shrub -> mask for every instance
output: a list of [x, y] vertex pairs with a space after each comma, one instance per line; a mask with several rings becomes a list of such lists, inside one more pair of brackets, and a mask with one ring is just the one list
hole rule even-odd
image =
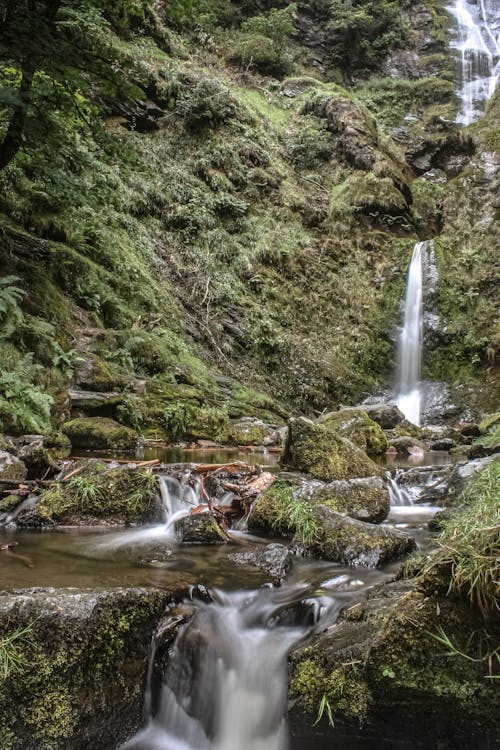
[[183, 117], [185, 126], [190, 129], [196, 129], [202, 127], [214, 127], [235, 118], [240, 114], [238, 106], [229, 89], [214, 79], [206, 77], [199, 80], [191, 86], [187, 86], [181, 90], [176, 101], [175, 112]]
[[263, 74], [279, 76], [285, 75], [290, 71], [291, 65], [291, 61], [288, 55], [281, 49], [275, 45], [272, 39], [261, 34], [252, 33], [239, 35], [227, 54], [226, 58], [229, 62], [245, 68], [254, 68]]
[[32, 354], [28, 353], [12, 365], [11, 369], [1, 370], [0, 375], [0, 425], [3, 430], [25, 431], [32, 432], [46, 432], [50, 427], [50, 410], [53, 400], [50, 396], [42, 392], [38, 386], [34, 384], [34, 380], [41, 366], [33, 363]]

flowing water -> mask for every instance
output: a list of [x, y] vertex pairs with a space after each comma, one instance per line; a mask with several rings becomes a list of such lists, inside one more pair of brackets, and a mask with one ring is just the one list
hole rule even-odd
[[462, 105], [457, 117], [457, 122], [466, 126], [478, 119], [484, 111], [485, 104], [494, 92], [500, 72], [500, 0], [479, 0], [475, 3], [464, 0], [457, 0], [449, 9], [457, 21], [458, 34], [452, 45], [458, 52], [460, 57], [461, 75], [459, 95]]
[[433, 246], [432, 241], [416, 242], [409, 267], [404, 312], [404, 318], [399, 340], [397, 365], [399, 380], [395, 402], [408, 420], [414, 424], [419, 425], [420, 419], [422, 395], [420, 382], [421, 376], [422, 343], [423, 333], [423, 271], [427, 250]]

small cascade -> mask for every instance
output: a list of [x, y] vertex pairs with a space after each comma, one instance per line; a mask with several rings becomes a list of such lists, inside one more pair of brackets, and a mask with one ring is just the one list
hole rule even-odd
[[165, 475], [159, 477], [160, 483], [160, 491], [165, 525], [166, 529], [172, 528], [177, 520], [189, 514], [193, 508], [200, 504], [201, 483], [198, 478], [194, 479], [192, 484], [181, 481], [175, 477]]
[[433, 252], [433, 241], [417, 242], [414, 248], [409, 268], [404, 313], [404, 320], [399, 339], [398, 354], [398, 366], [399, 382], [395, 402], [407, 419], [416, 425], [420, 424], [420, 419], [422, 395], [420, 385], [423, 331], [423, 284], [424, 268], [428, 261], [428, 252]]
[[387, 474], [388, 487], [391, 507], [406, 507], [414, 505], [410, 492], [399, 484], [399, 481], [403, 475], [402, 469], [397, 469], [394, 477], [389, 471]]
[[[173, 645], [169, 649], [161, 684], [154, 690], [150, 689], [155, 665], [150, 663], [148, 674], [149, 686], [146, 692], [146, 727], [123, 745], [120, 750], [285, 750], [287, 745], [286, 709], [287, 695], [286, 657], [289, 651], [309, 633], [320, 613], [323, 621], [332, 622], [345, 604], [340, 593], [333, 597], [321, 608], [311, 606], [303, 585], [253, 591], [213, 592], [214, 602], [196, 602], [194, 616], [179, 632]], [[157, 651], [153, 643], [152, 663]]]
[[500, 0], [479, 0], [475, 3], [464, 0], [457, 0], [448, 8], [455, 18], [458, 26], [458, 37], [451, 45], [459, 52], [461, 67], [461, 87], [459, 93], [462, 105], [457, 118], [458, 123], [467, 126], [479, 118], [483, 112], [487, 101], [493, 95], [500, 73]]

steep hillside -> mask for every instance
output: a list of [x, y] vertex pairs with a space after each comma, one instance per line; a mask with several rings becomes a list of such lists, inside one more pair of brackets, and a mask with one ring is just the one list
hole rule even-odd
[[[123, 0], [40, 3], [3, 4], [4, 63], [1, 69], [0, 172], [1, 336], [0, 415], [3, 431], [44, 430], [68, 417], [77, 404], [85, 413], [111, 416], [154, 437], [227, 437], [229, 418], [252, 414], [278, 423], [290, 412], [314, 413], [342, 402], [356, 402], [391, 379], [395, 330], [408, 260], [415, 240], [439, 235], [436, 245], [441, 275], [436, 304], [442, 320], [428, 358], [428, 375], [445, 380], [480, 380], [494, 363], [498, 347], [494, 282], [498, 173], [498, 98], [483, 121], [465, 131], [455, 127], [454, 63], [448, 46], [450, 19], [440, 2], [317, 0], [290, 5], [272, 2], [215, 0]], [[67, 389], [112, 394], [84, 400]]]

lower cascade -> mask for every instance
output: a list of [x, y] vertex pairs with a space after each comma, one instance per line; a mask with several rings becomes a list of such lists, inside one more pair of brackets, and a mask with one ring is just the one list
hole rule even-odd
[[287, 743], [286, 711], [287, 691], [286, 658], [291, 648], [302, 640], [319, 617], [333, 619], [340, 612], [342, 594], [329, 599], [307, 599], [307, 586], [301, 585], [278, 588], [266, 588], [256, 591], [212, 592], [213, 602], [195, 601], [193, 618], [181, 627], [171, 648], [160, 680], [154, 677], [162, 658], [158, 658], [161, 643], [161, 624], [152, 643], [145, 702], [145, 727], [119, 750], [285, 750]]

